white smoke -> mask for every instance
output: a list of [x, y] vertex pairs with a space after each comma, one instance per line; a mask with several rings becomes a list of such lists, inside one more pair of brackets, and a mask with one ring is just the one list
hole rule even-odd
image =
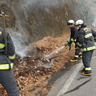
[[11, 32], [11, 36], [14, 44], [16, 53], [20, 55], [23, 59], [24, 55], [25, 57], [28, 51], [28, 46], [25, 44], [23, 36], [20, 32]]
[[41, 3], [45, 5], [53, 5], [57, 4], [61, 2], [65, 2], [67, 0], [22, 0], [25, 1], [23, 2], [27, 4], [26, 5], [27, 9], [30, 5], [37, 3]]
[[96, 22], [96, 18], [93, 17], [96, 17], [96, 0], [75, 0], [79, 6], [79, 7], [82, 11], [83, 13], [87, 18], [88, 21], [90, 21], [88, 22], [92, 24], [92, 26], [95, 26]]
[[92, 24], [93, 27], [96, 27], [96, 17], [94, 17], [94, 20]]
[[43, 4], [47, 4], [45, 5], [50, 4], [54, 4], [58, 3], [59, 0], [25, 0], [24, 1], [28, 3], [26, 4], [31, 4], [39, 2], [43, 2]]

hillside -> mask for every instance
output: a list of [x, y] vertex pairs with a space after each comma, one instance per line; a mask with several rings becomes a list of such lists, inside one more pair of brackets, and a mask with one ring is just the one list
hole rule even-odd
[[[14, 43], [16, 51], [16, 57], [13, 72], [16, 79], [20, 94], [20, 96], [42, 96], [46, 94], [49, 90], [53, 90], [55, 86], [49, 85], [48, 81], [54, 73], [58, 73], [58, 71], [62, 69], [66, 70], [65, 65], [74, 55], [74, 50], [69, 52], [69, 48], [68, 46], [66, 47], [58, 53], [54, 54], [60, 57], [55, 58], [50, 61], [45, 61], [41, 60], [42, 57], [48, 54], [61, 47], [68, 42], [65, 42], [69, 39], [70, 35], [69, 29], [67, 25], [67, 20], [72, 19], [76, 20], [81, 18], [87, 23], [88, 23], [86, 19], [75, 1], [76, 0], [61, 0], [63, 1], [57, 0], [49, 0], [49, 2], [46, 0], [1, 0], [0, 3], [0, 9], [5, 12], [5, 14], [9, 15], [11, 17], [6, 17], [6, 22], [5, 20], [6, 25], [6, 29], [10, 34]], [[0, 86], [0, 96], [7, 96], [6, 92], [2, 86]], [[3, 27], [3, 17], [1, 17], [0, 20], [0, 26]], [[72, 49], [74, 49], [74, 42], [72, 45]]]

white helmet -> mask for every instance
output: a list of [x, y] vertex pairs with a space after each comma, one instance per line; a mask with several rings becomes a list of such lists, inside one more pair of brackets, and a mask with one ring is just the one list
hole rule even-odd
[[77, 20], [75, 25], [80, 25], [84, 24], [83, 20]]
[[74, 20], [69, 20], [67, 23], [67, 25], [71, 25], [74, 24]]

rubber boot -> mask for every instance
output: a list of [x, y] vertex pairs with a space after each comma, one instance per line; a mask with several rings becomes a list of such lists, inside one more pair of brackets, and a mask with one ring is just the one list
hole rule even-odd
[[87, 76], [91, 76], [92, 75], [92, 71], [91, 70], [89, 71], [82, 72], [82, 75]]
[[80, 54], [78, 58], [82, 58], [82, 54], [81, 56]]
[[80, 72], [85, 72], [85, 68], [82, 68], [84, 69], [80, 70]]
[[74, 58], [70, 60], [70, 62], [74, 62], [78, 61], [78, 58], [74, 57]]

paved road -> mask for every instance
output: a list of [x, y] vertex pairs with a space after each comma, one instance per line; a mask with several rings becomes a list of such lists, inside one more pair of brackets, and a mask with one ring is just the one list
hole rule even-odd
[[59, 76], [60, 75], [58, 79], [56, 77], [56, 80], [52, 79], [54, 80], [53, 84], [54, 88], [55, 89], [51, 91], [46, 95], [49, 96], [96, 96], [96, 51], [95, 49], [93, 56], [91, 64], [92, 70], [92, 76], [84, 76], [78, 71], [83, 68], [82, 60], [81, 59], [80, 63], [74, 65], [67, 69], [67, 71], [62, 73], [62, 72], [63, 71], [59, 72]]

